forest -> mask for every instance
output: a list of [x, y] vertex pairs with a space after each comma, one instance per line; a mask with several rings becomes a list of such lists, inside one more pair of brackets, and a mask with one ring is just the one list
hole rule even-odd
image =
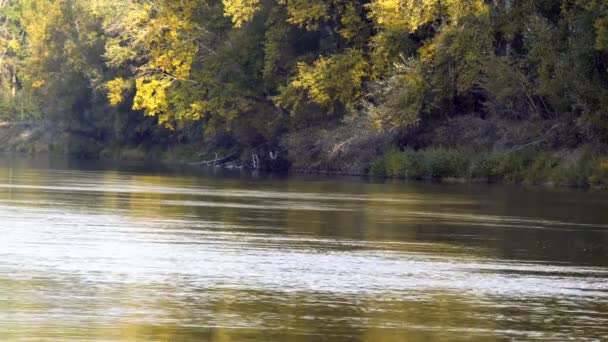
[[0, 119], [6, 125], [28, 125], [50, 137], [47, 149], [89, 157], [170, 159], [191, 162], [211, 160], [264, 169], [363, 174], [409, 178], [457, 178], [578, 185], [607, 185], [608, 177], [608, 0], [377, 0], [355, 1], [333, 0], [0, 0]]

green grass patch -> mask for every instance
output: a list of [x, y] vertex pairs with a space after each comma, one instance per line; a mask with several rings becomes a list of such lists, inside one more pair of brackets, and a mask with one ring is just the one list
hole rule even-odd
[[575, 157], [571, 158], [560, 157], [555, 153], [532, 149], [508, 152], [477, 152], [443, 149], [431, 149], [415, 151], [394, 149], [388, 151], [382, 156], [376, 159], [370, 169], [370, 175], [375, 176], [409, 179], [436, 179], [455, 178], [476, 181], [539, 184], [550, 183], [571, 186], [608, 186], [608, 158], [598, 156], [588, 152], [580, 153]]

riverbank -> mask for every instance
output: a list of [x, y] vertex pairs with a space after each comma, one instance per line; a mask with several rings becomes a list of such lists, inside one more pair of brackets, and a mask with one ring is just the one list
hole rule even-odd
[[[450, 149], [433, 147], [416, 150], [401, 150], [394, 146], [380, 144], [374, 147], [374, 153], [364, 150], [363, 143], [357, 149], [359, 153], [342, 154], [339, 159], [322, 162], [311, 160], [305, 163], [286, 152], [279, 166], [269, 164], [269, 160], [261, 164], [261, 170], [315, 174], [363, 176], [427, 181], [523, 184], [557, 187], [585, 187], [608, 188], [608, 153], [600, 148], [588, 146], [572, 149], [550, 150], [534, 147], [505, 151]], [[217, 150], [207, 150], [202, 146], [190, 144], [123, 146], [116, 144], [107, 146], [81, 133], [58, 128], [46, 123], [22, 123], [0, 123], [0, 151], [30, 154], [52, 153], [59, 154], [70, 154], [82, 158], [109, 160], [148, 161], [152, 160], [173, 165], [177, 164], [252, 169], [249, 158], [251, 151]], [[205, 161], [222, 160], [216, 163]], [[262, 160], [269, 159], [262, 155]]]
[[39, 122], [0, 122], [0, 152], [6, 152], [26, 154], [59, 154], [72, 155], [83, 158], [95, 158], [99, 157], [99, 151], [103, 148], [103, 144], [85, 131], [77, 129], [70, 129], [61, 125], [57, 125], [47, 121], [41, 121]]
[[376, 159], [370, 169], [370, 175], [417, 180], [432, 179], [466, 182], [479, 182], [572, 187], [593, 187], [606, 188], [608, 184], [608, 157], [600, 152], [589, 147], [578, 148], [580, 149], [556, 151], [549, 151], [537, 149], [531, 149], [503, 152], [484, 151], [478, 152], [472, 152], [442, 149], [432, 149], [416, 151], [389, 150], [383, 156]]
[[[0, 150], [3, 152], [12, 152], [32, 154], [39, 153], [48, 153], [57, 150], [60, 145], [67, 146], [68, 142], [66, 138], [66, 134], [61, 133], [53, 128], [51, 125], [38, 123], [24, 122], [13, 123], [7, 122], [0, 122]], [[61, 152], [68, 152], [66, 151], [58, 151]]]

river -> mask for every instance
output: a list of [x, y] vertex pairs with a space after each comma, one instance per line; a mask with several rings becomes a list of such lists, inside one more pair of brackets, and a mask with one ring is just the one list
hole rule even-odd
[[608, 192], [481, 185], [414, 183], [333, 177], [276, 176], [214, 170], [180, 170], [155, 165], [90, 162], [53, 157], [23, 158], [3, 155], [0, 159], [0, 341], [403, 341], [608, 340]]

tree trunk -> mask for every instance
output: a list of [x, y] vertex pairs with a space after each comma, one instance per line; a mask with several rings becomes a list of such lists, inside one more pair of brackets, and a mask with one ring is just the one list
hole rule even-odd
[[17, 84], [17, 78], [16, 69], [17, 68], [13, 67], [11, 72], [12, 72], [11, 91], [11, 96], [14, 98], [16, 96]]

